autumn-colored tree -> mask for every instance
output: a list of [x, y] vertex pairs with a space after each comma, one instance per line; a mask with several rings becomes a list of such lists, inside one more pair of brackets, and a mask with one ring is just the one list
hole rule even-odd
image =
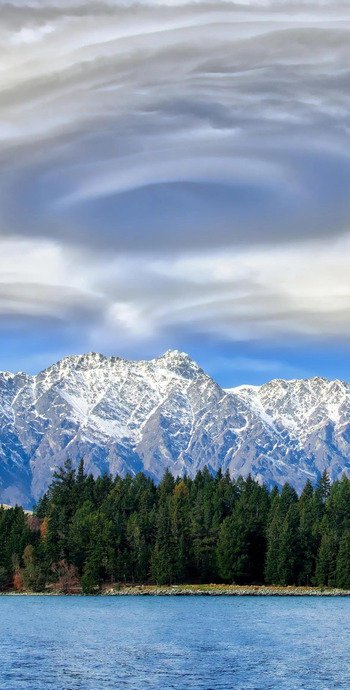
[[19, 567], [15, 572], [13, 579], [13, 586], [17, 592], [22, 592], [24, 588], [22, 573], [21, 569]]
[[48, 534], [48, 526], [49, 518], [46, 516], [45, 516], [41, 523], [40, 528], [41, 538], [43, 542], [46, 542]]
[[59, 592], [65, 594], [72, 594], [77, 593], [80, 587], [80, 583], [78, 575], [77, 570], [74, 565], [70, 564], [70, 565], [64, 560], [62, 560], [57, 563], [51, 565], [51, 571], [56, 575], [57, 579], [55, 589]]
[[345, 476], [331, 484], [325, 472], [315, 489], [308, 480], [300, 498], [291, 485], [285, 484], [282, 490], [261, 485], [251, 476], [232, 479], [229, 474], [206, 467], [192, 479], [187, 476], [175, 478], [168, 469], [158, 486], [141, 472], [113, 478], [107, 473], [97, 478], [86, 474], [82, 460], [77, 472], [69, 461], [56, 472], [52, 483], [30, 517], [19, 507], [8, 510], [0, 509], [0, 590], [13, 585], [17, 591], [41, 589], [46, 584], [68, 594], [79, 590], [79, 577], [84, 593], [95, 593], [106, 582], [138, 583], [219, 582], [290, 584], [309, 584], [350, 586], [350, 479]]
[[35, 551], [33, 545], [30, 544], [25, 547], [22, 558], [24, 565], [21, 572], [22, 575], [23, 585], [25, 589], [29, 589], [35, 591], [39, 591], [43, 589], [45, 582], [45, 578], [43, 568], [40, 562], [40, 559], [36, 557]]

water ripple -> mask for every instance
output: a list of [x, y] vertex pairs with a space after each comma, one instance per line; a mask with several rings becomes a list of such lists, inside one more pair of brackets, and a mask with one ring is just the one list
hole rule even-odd
[[0, 649], [1, 655], [0, 690], [107, 690], [123, 688], [130, 690], [156, 689], [201, 690], [330, 690], [350, 687], [350, 661], [348, 655], [350, 639], [350, 599], [315, 599], [228, 597], [136, 598], [28, 597], [0, 597]]

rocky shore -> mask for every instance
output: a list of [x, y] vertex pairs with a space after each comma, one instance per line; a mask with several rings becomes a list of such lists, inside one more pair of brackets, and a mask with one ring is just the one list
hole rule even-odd
[[[167, 586], [145, 585], [123, 585], [107, 586], [96, 592], [93, 596], [293, 596], [297, 597], [308, 596], [321, 596], [326, 597], [345, 596], [350, 596], [350, 590], [344, 590], [336, 588], [281, 586], [257, 586], [219, 585], [211, 584], [209, 585], [181, 585]], [[0, 592], [0, 596], [19, 596], [34, 595], [38, 596], [81, 595], [81, 591], [77, 590], [68, 592], [64, 592], [56, 590], [49, 589], [40, 593], [27, 591], [16, 592], [14, 591]]]
[[118, 589], [111, 587], [100, 593], [106, 596], [350, 596], [350, 590], [344, 590], [333, 588], [281, 586], [256, 586], [216, 585], [213, 584], [209, 585], [188, 585], [166, 586], [124, 586]]

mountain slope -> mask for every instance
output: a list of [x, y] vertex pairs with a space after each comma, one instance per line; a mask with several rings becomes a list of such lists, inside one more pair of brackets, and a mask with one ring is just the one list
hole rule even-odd
[[29, 505], [43, 493], [51, 479], [52, 471], [70, 457], [75, 465], [84, 456], [87, 469], [95, 474], [105, 471], [123, 474], [143, 470], [158, 480], [168, 465], [174, 474], [187, 472], [190, 476], [206, 464], [213, 470], [228, 468], [233, 476], [250, 472], [261, 481], [282, 484], [288, 480], [300, 490], [308, 477], [314, 482], [326, 466], [334, 478], [349, 468], [350, 446], [350, 385], [319, 378], [300, 381], [273, 381], [260, 387], [243, 386], [225, 391], [202, 370], [187, 354], [170, 351], [153, 360], [136, 362], [94, 354], [67, 357], [35, 376], [0, 373], [0, 502]]

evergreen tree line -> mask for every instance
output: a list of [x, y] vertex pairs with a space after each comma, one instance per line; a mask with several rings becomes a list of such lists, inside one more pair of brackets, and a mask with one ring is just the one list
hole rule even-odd
[[83, 460], [76, 472], [69, 460], [54, 476], [49, 489], [39, 502], [32, 516], [26, 516], [21, 508], [6, 510], [0, 508], [0, 590], [12, 587], [41, 591], [48, 583], [58, 583], [63, 591], [71, 591], [77, 584], [86, 593], [92, 593], [105, 582], [142, 584], [217, 583], [335, 586], [350, 589], [350, 479], [345, 476], [331, 485], [326, 471], [314, 489], [309, 479], [300, 497], [287, 482], [280, 491], [276, 486], [270, 491], [251, 477], [234, 479], [220, 471], [214, 477], [206, 467], [192, 479], [187, 476], [176, 478], [167, 470], [158, 486], [142, 473], [113, 478], [106, 474], [97, 478], [85, 474]]

